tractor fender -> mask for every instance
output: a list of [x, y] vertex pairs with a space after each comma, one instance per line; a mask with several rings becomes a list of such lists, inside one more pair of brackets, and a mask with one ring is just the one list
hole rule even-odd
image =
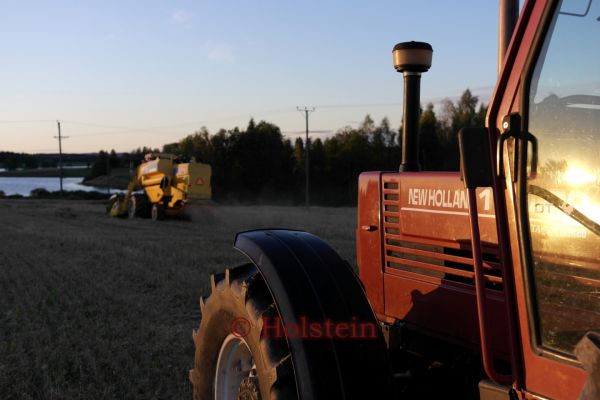
[[[315, 235], [302, 231], [271, 229], [242, 232], [236, 235], [234, 247], [246, 255], [256, 266], [265, 280], [281, 318], [291, 354], [293, 367], [300, 399], [336, 399], [395, 398], [390, 363], [382, 334], [358, 277], [349, 264], [345, 261], [326, 243]], [[326, 334], [311, 336], [312, 326], [320, 326], [323, 334], [329, 320], [332, 330], [340, 328], [331, 335]], [[349, 335], [340, 333], [347, 325], [348, 329], [343, 331]]]

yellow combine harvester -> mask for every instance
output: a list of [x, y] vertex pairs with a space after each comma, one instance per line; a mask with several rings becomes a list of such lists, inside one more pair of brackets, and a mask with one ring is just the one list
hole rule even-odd
[[160, 153], [162, 154], [147, 154], [143, 163], [137, 167], [136, 175], [129, 184], [126, 193], [115, 194], [110, 198], [108, 208], [111, 216], [135, 218], [139, 217], [146, 218], [150, 217], [154, 220], [161, 220], [167, 215], [179, 215], [183, 213], [186, 202], [190, 199], [211, 200], [211, 165], [199, 163], [180, 163], [175, 155]]

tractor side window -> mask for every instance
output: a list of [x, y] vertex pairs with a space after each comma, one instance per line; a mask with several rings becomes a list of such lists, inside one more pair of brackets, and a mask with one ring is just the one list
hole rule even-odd
[[562, 2], [558, 8], [533, 72], [529, 97], [528, 130], [538, 138], [538, 174], [527, 181], [527, 196], [532, 252], [534, 289], [538, 315], [539, 344], [544, 348], [572, 356], [574, 347], [586, 332], [591, 330], [600, 331], [600, 56], [597, 48], [600, 38], [600, 1], [572, 0]]

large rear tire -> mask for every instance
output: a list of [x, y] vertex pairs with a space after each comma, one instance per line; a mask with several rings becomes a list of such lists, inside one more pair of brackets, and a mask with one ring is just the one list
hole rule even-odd
[[193, 337], [196, 348], [194, 366], [189, 376], [194, 388], [194, 400], [239, 400], [294, 399], [298, 398], [290, 352], [285, 337], [266, 337], [262, 335], [263, 317], [274, 320], [278, 315], [274, 302], [264, 280], [253, 264], [246, 264], [211, 277], [211, 294], [206, 300], [200, 299], [202, 317], [198, 331], [193, 331]]

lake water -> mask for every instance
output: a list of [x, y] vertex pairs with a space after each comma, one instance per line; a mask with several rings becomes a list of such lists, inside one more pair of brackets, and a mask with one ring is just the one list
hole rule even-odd
[[[0, 177], [0, 191], [3, 191], [7, 195], [19, 194], [23, 196], [29, 196], [32, 189], [42, 188], [51, 191], [56, 191], [60, 190], [59, 178], [54, 177], [50, 178], [46, 177]], [[63, 190], [68, 191], [82, 190], [83, 191], [95, 191], [106, 192], [106, 188], [101, 188], [86, 186], [81, 184], [82, 178], [63, 178]], [[117, 190], [111, 189], [111, 193], [113, 193]]]

